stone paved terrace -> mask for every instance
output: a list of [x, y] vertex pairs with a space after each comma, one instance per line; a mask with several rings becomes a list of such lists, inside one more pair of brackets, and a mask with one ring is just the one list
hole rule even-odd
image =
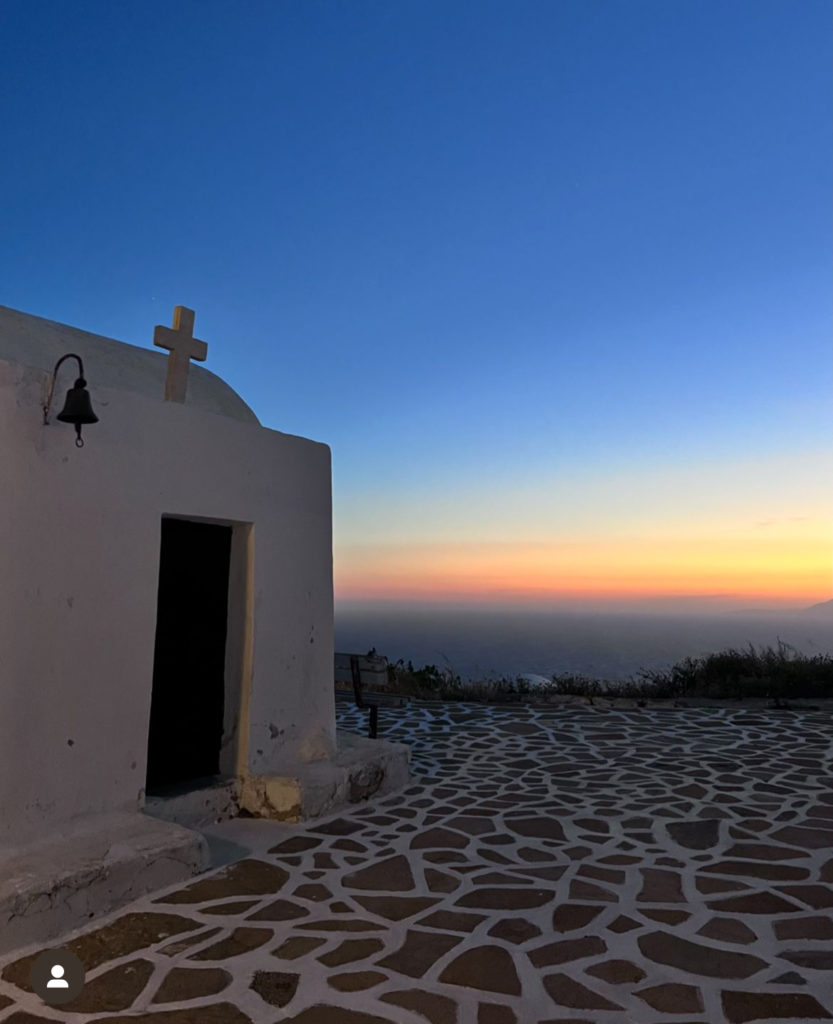
[[[47, 1008], [27, 990], [28, 958], [6, 957], [0, 976], [0, 1020], [5, 1024], [133, 1020], [147, 1024], [508, 1024], [640, 1024], [833, 1020], [833, 718], [828, 710], [781, 711], [756, 708], [610, 709], [570, 706], [509, 707], [422, 703], [380, 714], [380, 735], [413, 742], [414, 784], [403, 793], [302, 827], [243, 820], [215, 827], [214, 834], [249, 843], [248, 857], [186, 886], [147, 898], [64, 941], [86, 963], [88, 984], [70, 1012]], [[363, 713], [342, 703], [341, 723], [364, 731]]]

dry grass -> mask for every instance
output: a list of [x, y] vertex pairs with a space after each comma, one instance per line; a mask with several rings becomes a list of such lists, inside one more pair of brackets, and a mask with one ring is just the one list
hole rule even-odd
[[571, 695], [592, 698], [610, 696], [651, 699], [698, 698], [720, 699], [765, 698], [778, 702], [791, 699], [833, 697], [833, 657], [829, 655], [805, 656], [779, 639], [777, 647], [729, 649], [697, 659], [686, 658], [665, 672], [641, 670], [628, 680], [612, 682], [570, 674], [554, 675], [548, 684], [533, 687], [524, 679], [503, 677], [496, 680], [465, 681], [449, 666], [445, 668], [429, 665], [418, 668], [401, 660], [388, 665], [388, 692], [427, 699], [501, 701], [520, 701], [532, 695], [539, 697]]

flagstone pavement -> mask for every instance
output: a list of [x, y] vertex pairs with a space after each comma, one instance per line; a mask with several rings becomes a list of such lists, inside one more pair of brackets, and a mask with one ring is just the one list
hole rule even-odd
[[[380, 736], [412, 743], [413, 783], [405, 791], [302, 826], [242, 820], [212, 827], [212, 835], [245, 844], [244, 857], [189, 884], [154, 894], [57, 943], [75, 951], [87, 968], [87, 986], [72, 1004], [52, 1010], [28, 991], [29, 955], [0, 960], [0, 1020], [5, 1024], [131, 1020], [151, 1024], [574, 1024], [707, 1024], [833, 1020], [833, 719], [828, 710], [784, 711], [755, 708], [609, 709], [573, 706], [498, 706], [412, 702], [408, 708], [381, 710]], [[365, 732], [364, 713], [340, 701], [339, 725]]]

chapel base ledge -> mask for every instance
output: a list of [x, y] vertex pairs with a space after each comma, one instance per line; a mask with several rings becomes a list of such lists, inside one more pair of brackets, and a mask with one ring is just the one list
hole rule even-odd
[[0, 848], [0, 954], [51, 941], [66, 934], [145, 895], [189, 879], [210, 867], [209, 847], [201, 834], [172, 823], [154, 819], [137, 812], [96, 815], [56, 829], [51, 837], [30, 845], [4, 850]]
[[410, 783], [410, 750], [407, 745], [378, 739], [368, 739], [344, 730], [337, 730], [337, 754], [331, 759], [293, 766], [290, 774], [270, 776], [250, 776], [241, 783], [240, 808], [253, 816], [293, 823], [326, 816], [347, 806], [392, 793]]

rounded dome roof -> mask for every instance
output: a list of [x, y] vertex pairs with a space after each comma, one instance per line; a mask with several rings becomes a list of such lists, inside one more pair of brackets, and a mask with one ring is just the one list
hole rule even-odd
[[[133, 392], [164, 401], [168, 356], [166, 352], [142, 348], [8, 308], [0, 305], [0, 359], [51, 372], [60, 357], [69, 352], [75, 352], [85, 363], [85, 372], [91, 385]], [[190, 366], [186, 404], [241, 421], [259, 424], [257, 416], [238, 394], [217, 375], [192, 362]]]

